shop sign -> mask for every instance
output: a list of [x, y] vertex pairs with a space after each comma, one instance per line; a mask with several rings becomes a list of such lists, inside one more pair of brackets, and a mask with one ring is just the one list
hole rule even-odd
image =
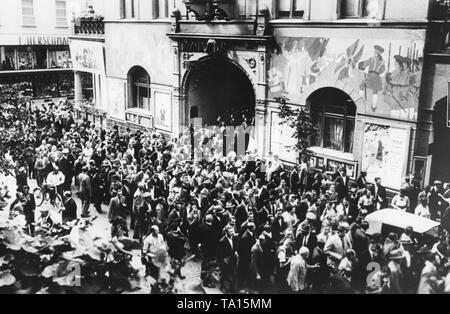
[[67, 37], [53, 36], [21, 36], [23, 37], [19, 37], [19, 45], [22, 46], [68, 46], [69, 44], [69, 40]]

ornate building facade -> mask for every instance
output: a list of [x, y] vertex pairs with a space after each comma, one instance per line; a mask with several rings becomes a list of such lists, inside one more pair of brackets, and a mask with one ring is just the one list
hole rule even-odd
[[[205, 125], [215, 124], [218, 119], [244, 113], [255, 126], [256, 152], [262, 157], [272, 152], [288, 163], [296, 163], [297, 154], [285, 148], [292, 143], [292, 129], [280, 124], [278, 99], [285, 99], [292, 108], [306, 107], [319, 131], [312, 140], [313, 166], [327, 172], [343, 165], [354, 180], [362, 170], [368, 171], [369, 182], [380, 176], [385, 185], [394, 190], [399, 189], [405, 176], [413, 173], [425, 185], [436, 179], [450, 181], [450, 167], [444, 162], [450, 137], [437, 112], [447, 108], [448, 78], [448, 61], [443, 44], [447, 23], [437, 0], [187, 0], [113, 0], [104, 7], [104, 32], [99, 40], [90, 35], [76, 34], [72, 39], [79, 53], [90, 50], [91, 70], [99, 75], [98, 92], [104, 96], [100, 105], [106, 110], [109, 123], [154, 128], [168, 135], [179, 136], [183, 126], [200, 117]], [[87, 69], [86, 63], [75, 67]]]

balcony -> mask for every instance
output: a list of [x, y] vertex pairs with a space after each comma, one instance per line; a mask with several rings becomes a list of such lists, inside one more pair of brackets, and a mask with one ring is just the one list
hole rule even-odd
[[75, 35], [88, 36], [104, 36], [105, 32], [105, 28], [104, 19], [103, 17], [81, 17], [83, 18], [78, 18], [75, 20], [75, 24], [74, 28], [75, 32]]

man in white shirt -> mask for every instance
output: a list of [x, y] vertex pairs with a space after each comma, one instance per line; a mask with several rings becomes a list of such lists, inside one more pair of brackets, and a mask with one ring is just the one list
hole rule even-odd
[[65, 181], [65, 177], [63, 173], [59, 171], [59, 167], [55, 167], [53, 172], [50, 173], [47, 177], [47, 184], [51, 189], [52, 187], [53, 191], [51, 196], [52, 203], [53, 202], [55, 198], [55, 194], [53, 192], [55, 191], [60, 195], [62, 195], [63, 191], [63, 185]]
[[163, 251], [167, 251], [166, 244], [163, 237], [160, 233], [158, 226], [151, 226], [152, 233], [144, 240], [142, 252], [146, 265], [147, 273], [156, 279], [160, 278], [159, 277], [159, 268], [154, 264], [153, 259]]

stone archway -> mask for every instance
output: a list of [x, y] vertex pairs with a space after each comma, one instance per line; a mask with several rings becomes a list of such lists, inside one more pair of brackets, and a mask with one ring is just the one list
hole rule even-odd
[[253, 120], [255, 116], [256, 96], [256, 91], [254, 83], [246, 70], [240, 65], [231, 59], [224, 57], [205, 57], [195, 62], [193, 67], [185, 73], [182, 86], [184, 98], [184, 121], [188, 126], [193, 118], [202, 118], [203, 125], [212, 125], [216, 124], [219, 117], [227, 124], [233, 124], [230, 117], [234, 117], [235, 125], [243, 120], [242, 115], [246, 117], [249, 122]]

